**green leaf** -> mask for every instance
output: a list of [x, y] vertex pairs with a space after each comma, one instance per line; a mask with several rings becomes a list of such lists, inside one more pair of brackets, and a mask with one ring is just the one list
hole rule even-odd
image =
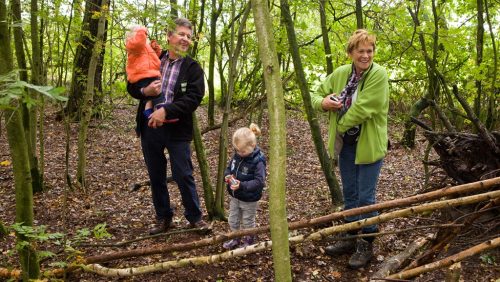
[[39, 259], [50, 258], [48, 257], [53, 257], [56, 255], [52, 252], [48, 251], [38, 251], [37, 254]]

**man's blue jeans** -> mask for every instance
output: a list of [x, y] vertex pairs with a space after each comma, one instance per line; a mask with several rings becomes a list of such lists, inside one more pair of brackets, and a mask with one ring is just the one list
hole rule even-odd
[[200, 220], [202, 215], [199, 200], [193, 175], [193, 167], [191, 159], [190, 145], [190, 141], [175, 141], [171, 140], [171, 136], [175, 132], [169, 132], [165, 126], [155, 129], [151, 128], [147, 126], [147, 120], [142, 124], [141, 137], [141, 145], [151, 184], [152, 196], [157, 219], [160, 220], [168, 219], [173, 217], [173, 211], [170, 205], [170, 199], [166, 178], [167, 160], [164, 152], [165, 148], [168, 150], [170, 161], [172, 176], [179, 188], [184, 208], [184, 213], [185, 217], [189, 222], [194, 223]]
[[[368, 205], [375, 204], [376, 200], [376, 187], [378, 179], [383, 162], [383, 159], [370, 164], [355, 165], [356, 148], [357, 143], [350, 145], [345, 143], [343, 146], [339, 156], [339, 165], [343, 189], [343, 194], [345, 205], [344, 209], [347, 210]], [[350, 222], [372, 217], [376, 216], [379, 214], [375, 211], [363, 215], [347, 217], [345, 221]], [[376, 225], [362, 227], [362, 233], [370, 233], [377, 232], [378, 229]]]

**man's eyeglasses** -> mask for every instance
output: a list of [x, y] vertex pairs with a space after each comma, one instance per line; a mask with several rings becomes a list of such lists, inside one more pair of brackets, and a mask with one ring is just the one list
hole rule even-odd
[[174, 32], [177, 36], [181, 37], [185, 37], [187, 40], [191, 40], [192, 39], [192, 35], [188, 33], [180, 32]]

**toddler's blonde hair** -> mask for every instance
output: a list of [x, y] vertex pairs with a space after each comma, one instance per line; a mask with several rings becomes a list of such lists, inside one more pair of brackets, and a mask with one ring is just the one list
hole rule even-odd
[[[126, 44], [128, 40], [134, 37], [135, 37], [136, 34], [138, 29], [144, 26], [138, 25], [131, 25], [133, 26], [129, 26], [128, 30], [125, 34], [125, 42]], [[149, 35], [146, 40], [146, 44], [150, 45], [150, 42]], [[148, 32], [149, 34], [149, 31]]]
[[249, 127], [244, 127], [240, 128], [234, 132], [232, 140], [233, 146], [240, 149], [244, 148], [248, 148], [250, 147], [255, 148], [257, 141], [256, 137], [261, 135], [261, 131], [259, 127], [255, 124], [251, 123]]

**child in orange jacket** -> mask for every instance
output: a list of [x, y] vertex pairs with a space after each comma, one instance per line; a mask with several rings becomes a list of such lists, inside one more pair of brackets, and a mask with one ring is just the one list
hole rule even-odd
[[[134, 26], [126, 33], [126, 48], [128, 56], [126, 69], [127, 79], [130, 83], [137, 83], [139, 87], [147, 87], [152, 81], [160, 79], [160, 60], [161, 48], [159, 44], [154, 40], [150, 42], [148, 38], [148, 32], [146, 27], [142, 26]], [[160, 96], [146, 102], [145, 109], [143, 113], [147, 119], [152, 114], [154, 105], [161, 103], [164, 98], [160, 94]]]

